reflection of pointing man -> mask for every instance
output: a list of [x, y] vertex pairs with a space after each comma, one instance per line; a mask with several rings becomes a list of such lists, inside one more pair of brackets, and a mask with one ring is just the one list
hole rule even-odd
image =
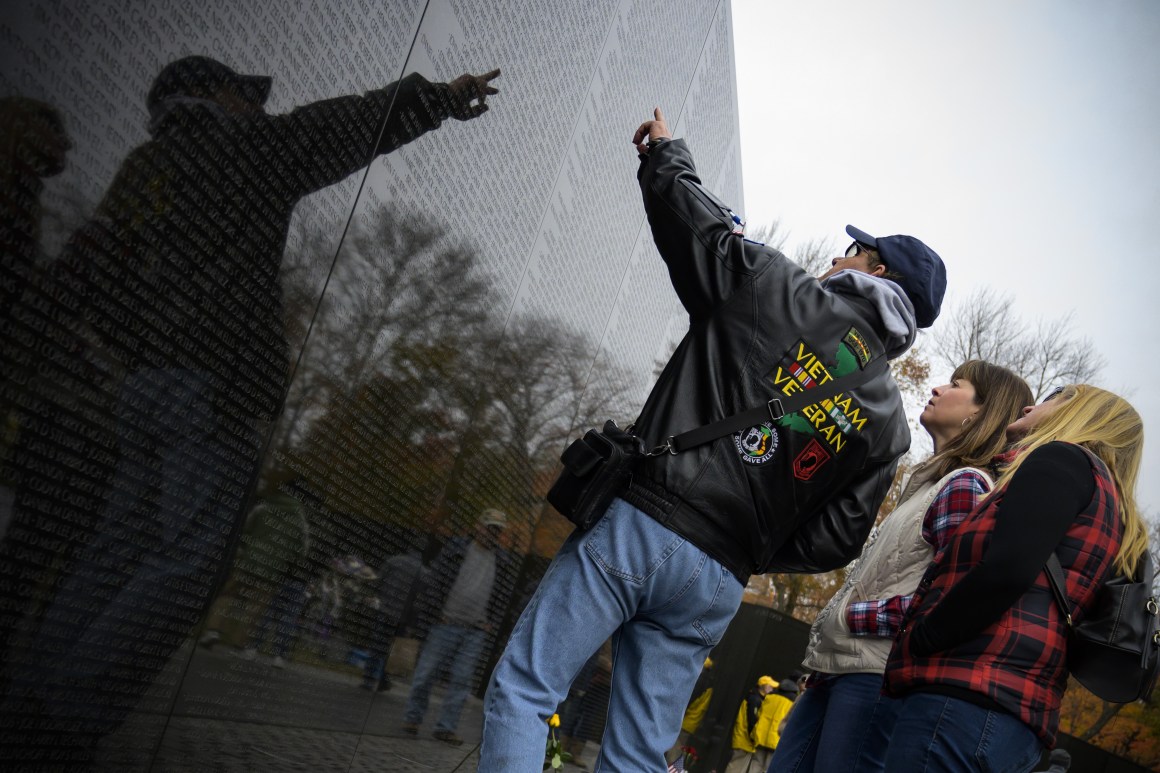
[[[900, 395], [882, 361], [900, 356], [913, 343], [916, 326], [929, 326], [937, 316], [946, 281], [939, 256], [909, 235], [877, 238], [848, 227], [855, 243], [821, 283], [775, 250], [743, 238], [740, 219], [702, 186], [685, 142], [673, 140], [660, 110], [633, 137], [642, 157], [638, 175], [653, 236], [691, 327], [662, 372], [633, 429], [655, 452], [640, 463], [624, 492], [590, 531], [573, 535], [560, 550], [514, 630], [488, 690], [480, 771], [539, 771], [544, 721], [567, 692], [568, 682], [606, 637], [613, 636], [615, 670], [599, 769], [659, 770], [680, 726], [681, 714], [704, 658], [720, 638], [739, 605], [745, 583], [753, 572], [832, 570], [857, 556], [910, 439]], [[665, 440], [814, 388], [818, 402], [779, 417], [772, 409], [749, 430], [721, 431], [688, 446]]]
[[498, 69], [480, 76], [466, 74], [449, 83], [430, 83], [416, 73], [369, 93], [318, 101], [275, 116], [264, 112], [272, 78], [240, 74], [214, 59], [191, 55], [168, 64], [157, 76], [147, 96], [151, 139], [130, 152], [92, 218], [69, 242], [61, 291], [74, 290], [76, 313], [92, 330], [118, 379], [115, 385], [117, 451], [111, 483], [95, 532], [65, 578], [41, 630], [53, 632], [41, 653], [65, 652], [42, 666], [41, 672], [71, 674], [78, 668], [131, 674], [132, 689], [144, 689], [155, 669], [132, 657], [133, 645], [168, 627], [155, 662], [161, 664], [190, 627], [148, 610], [183, 609], [185, 621], [198, 617], [254, 482], [263, 431], [279, 413], [286, 390], [290, 358], [284, 331], [279, 271], [292, 213], [300, 198], [339, 181], [452, 117], [465, 121], [484, 114]]

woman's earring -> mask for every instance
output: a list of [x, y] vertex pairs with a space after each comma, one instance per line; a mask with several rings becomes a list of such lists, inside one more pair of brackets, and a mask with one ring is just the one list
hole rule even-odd
[[962, 422], [961, 423], [961, 429], [965, 429], [968, 424], [971, 420], [972, 417], [968, 416], [968, 417], [964, 418]]

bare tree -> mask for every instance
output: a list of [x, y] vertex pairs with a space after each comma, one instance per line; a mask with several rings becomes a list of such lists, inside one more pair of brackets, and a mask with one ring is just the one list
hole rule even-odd
[[1058, 331], [1066, 331], [1072, 329], [1074, 312], [1069, 312], [1062, 317], [1051, 322], [1039, 321], [1026, 347], [1026, 360], [1019, 372], [1027, 381], [1037, 399], [1043, 397], [1050, 389], [1061, 384], [1086, 382], [1094, 378], [1106, 365], [1106, 361], [1090, 339], [1059, 335]]
[[999, 295], [991, 287], [983, 287], [972, 293], [967, 300], [954, 305], [950, 314], [943, 314], [936, 336], [939, 359], [950, 369], [967, 360], [980, 359], [1002, 366], [1014, 368], [1026, 358], [1021, 324], [1013, 309], [1013, 299], [1008, 295]]
[[[811, 275], [820, 275], [828, 268], [835, 253], [834, 240], [827, 238], [811, 238], [798, 245], [789, 257]], [[776, 219], [769, 223], [752, 229], [746, 237], [784, 253], [791, 233], [782, 227], [780, 220]]]
[[782, 250], [788, 238], [788, 232], [781, 227], [781, 221], [776, 219], [767, 224], [753, 228], [745, 236], [753, 241], [759, 242], [777, 250]]
[[815, 276], [820, 275], [831, 266], [832, 260], [836, 253], [836, 248], [832, 239], [828, 238], [812, 238], [798, 246], [793, 255], [793, 259], [805, 272]]
[[980, 359], [1009, 368], [1026, 379], [1037, 400], [1055, 385], [1089, 381], [1102, 370], [1106, 362], [1089, 339], [1076, 335], [1073, 330], [1073, 315], [1069, 313], [1055, 320], [1040, 320], [1029, 326], [1015, 310], [1013, 296], [997, 294], [991, 287], [984, 287], [972, 293], [965, 301], [955, 304], [948, 314], [943, 314], [935, 335], [937, 357], [949, 370], [969, 359]]

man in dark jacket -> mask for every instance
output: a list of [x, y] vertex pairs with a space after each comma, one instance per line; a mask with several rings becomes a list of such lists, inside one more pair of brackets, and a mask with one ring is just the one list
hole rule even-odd
[[[571, 677], [605, 637], [613, 636], [615, 656], [612, 696], [602, 751], [603, 765], [614, 770], [664, 769], [663, 751], [673, 743], [696, 671], [734, 615], [751, 572], [826, 571], [843, 565], [858, 554], [910, 439], [900, 394], [887, 370], [877, 371], [880, 360], [899, 357], [913, 343], [916, 327], [934, 323], [946, 285], [942, 260], [920, 241], [908, 236], [874, 237], [848, 226], [854, 243], [819, 283], [777, 251], [744, 239], [739, 218], [701, 186], [685, 142], [673, 141], [659, 109], [654, 119], [641, 125], [634, 139], [642, 158], [638, 175], [653, 236], [690, 321], [690, 330], [662, 372], [633, 429], [655, 452], [638, 467], [628, 488], [591, 531], [574, 534], [561, 549], [519, 623], [494, 673], [487, 698], [481, 770], [533, 771], [542, 722], [564, 695]], [[814, 388], [819, 399], [805, 408], [683, 450], [666, 440], [684, 432]], [[826, 386], [869, 367], [873, 376], [853, 388]]]

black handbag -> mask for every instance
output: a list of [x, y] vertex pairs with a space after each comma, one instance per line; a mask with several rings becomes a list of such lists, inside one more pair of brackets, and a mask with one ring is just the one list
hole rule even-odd
[[591, 430], [568, 446], [560, 458], [564, 468], [546, 496], [550, 504], [582, 530], [587, 530], [597, 522], [615, 497], [624, 492], [634, 468], [644, 456], [643, 441], [618, 427], [612, 420], [606, 422], [603, 431]]
[[1069, 670], [1086, 689], [1105, 701], [1123, 703], [1148, 699], [1153, 691], [1160, 662], [1160, 632], [1157, 614], [1160, 608], [1153, 590], [1154, 568], [1150, 557], [1146, 552], [1137, 570], [1138, 580], [1118, 575], [1104, 582], [1098, 592], [1095, 606], [1082, 621], [1073, 624], [1064, 590], [1066, 584], [1058, 557], [1053, 553], [1046, 563], [1047, 575], [1056, 601], [1069, 627], [1067, 662]]

